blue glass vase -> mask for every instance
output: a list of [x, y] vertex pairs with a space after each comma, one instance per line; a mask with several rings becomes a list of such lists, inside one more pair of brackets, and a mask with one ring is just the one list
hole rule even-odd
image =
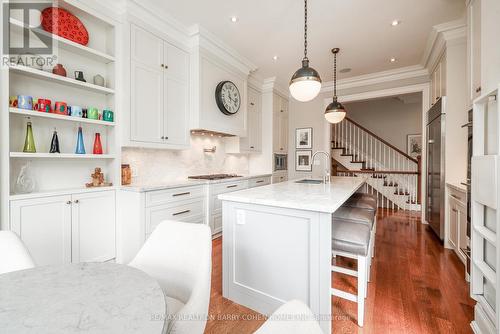
[[78, 132], [77, 143], [75, 153], [78, 154], [86, 154], [85, 148], [84, 145], [82, 130], [82, 126], [78, 128]]

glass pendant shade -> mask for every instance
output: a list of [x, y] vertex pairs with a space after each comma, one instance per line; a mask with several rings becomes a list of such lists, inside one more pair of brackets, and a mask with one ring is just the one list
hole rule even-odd
[[324, 115], [326, 120], [331, 123], [338, 123], [342, 121], [345, 117], [346, 116], [346, 112], [344, 106], [339, 102], [338, 102], [336, 97], [334, 97], [333, 101], [328, 105], [325, 111]]
[[295, 72], [290, 81], [289, 87], [291, 95], [297, 100], [301, 102], [305, 102], [310, 101], [316, 97], [319, 93], [321, 89], [321, 79], [317, 71], [309, 66], [309, 62], [306, 58], [302, 62], [302, 68], [301, 68]]

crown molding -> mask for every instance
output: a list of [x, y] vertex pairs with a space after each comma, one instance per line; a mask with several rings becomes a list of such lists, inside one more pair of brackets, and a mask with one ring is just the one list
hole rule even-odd
[[447, 46], [452, 45], [455, 43], [461, 43], [466, 41], [466, 22], [464, 18], [448, 22], [434, 26], [429, 36], [423, 56], [420, 64], [427, 69], [429, 73], [433, 70]]
[[192, 47], [201, 47], [211, 52], [232, 65], [247, 75], [257, 70], [257, 66], [234, 49], [222, 41], [203, 27], [199, 25], [195, 25], [191, 27], [190, 26], [188, 34], [191, 40]]
[[262, 92], [265, 93], [271, 93], [269, 92], [275, 93], [283, 97], [284, 98], [289, 99], [289, 90], [280, 85], [277, 81], [277, 77], [270, 77], [263, 80], [262, 88]]
[[[414, 66], [403, 67], [391, 70], [372, 73], [348, 78], [337, 81], [337, 90], [343, 89], [347, 89], [394, 81], [415, 78], [424, 76], [428, 78], [429, 72], [420, 65], [412, 65]], [[321, 92], [333, 92], [333, 81], [328, 81], [323, 84]]]

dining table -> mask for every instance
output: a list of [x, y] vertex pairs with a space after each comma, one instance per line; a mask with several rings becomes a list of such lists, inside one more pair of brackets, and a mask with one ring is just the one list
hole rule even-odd
[[157, 281], [138, 269], [125, 265], [113, 263], [80, 263], [78, 264], [48, 265], [4, 274], [0, 275], [0, 333], [49, 333], [53, 334], [60, 333], [121, 333], [160, 334], [165, 332], [168, 325], [166, 315], [167, 309], [165, 296]]

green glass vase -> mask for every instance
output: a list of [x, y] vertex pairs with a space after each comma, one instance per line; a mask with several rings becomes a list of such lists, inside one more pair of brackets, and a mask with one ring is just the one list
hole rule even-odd
[[36, 150], [34, 138], [32, 130], [32, 124], [31, 122], [27, 122], [27, 127], [25, 141], [24, 145], [23, 152], [28, 153], [36, 153]]

